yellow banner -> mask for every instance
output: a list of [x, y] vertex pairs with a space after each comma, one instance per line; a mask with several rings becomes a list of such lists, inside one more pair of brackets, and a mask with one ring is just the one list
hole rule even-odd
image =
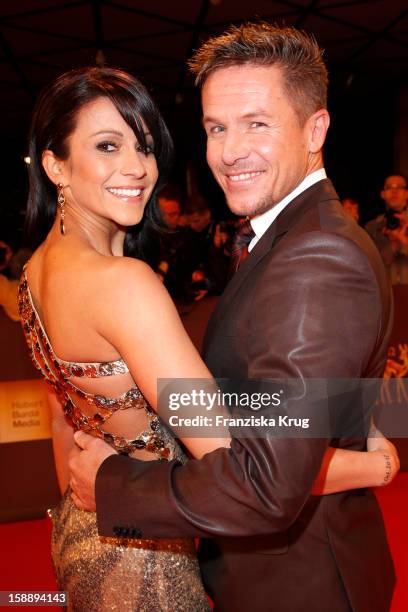
[[47, 386], [42, 380], [24, 380], [22, 381], [0, 382], [0, 443], [43, 439], [51, 437], [50, 416], [47, 400]]

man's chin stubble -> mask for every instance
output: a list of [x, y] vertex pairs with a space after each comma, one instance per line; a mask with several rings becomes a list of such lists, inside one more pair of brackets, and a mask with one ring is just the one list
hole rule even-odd
[[227, 198], [227, 203], [231, 211], [235, 214], [239, 216], [245, 216], [254, 217], [259, 215], [271, 209], [276, 204], [271, 198], [267, 199], [265, 198], [254, 204], [249, 201], [248, 203], [241, 203], [236, 206], [230, 205]]

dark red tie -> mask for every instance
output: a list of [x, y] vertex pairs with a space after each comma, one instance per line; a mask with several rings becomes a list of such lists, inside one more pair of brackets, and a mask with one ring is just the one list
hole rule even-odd
[[232, 274], [236, 272], [240, 265], [246, 258], [248, 255], [248, 246], [255, 234], [249, 219], [240, 224], [234, 237], [231, 252], [231, 270]]

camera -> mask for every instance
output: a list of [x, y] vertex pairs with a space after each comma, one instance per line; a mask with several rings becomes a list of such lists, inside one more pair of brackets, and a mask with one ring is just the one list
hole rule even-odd
[[399, 228], [401, 223], [400, 219], [395, 215], [399, 214], [397, 213], [393, 210], [386, 210], [385, 215], [385, 224], [387, 229], [392, 231], [397, 229]]

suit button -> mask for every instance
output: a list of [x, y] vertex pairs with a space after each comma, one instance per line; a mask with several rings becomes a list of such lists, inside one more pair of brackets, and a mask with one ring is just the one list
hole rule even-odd
[[134, 528], [130, 530], [128, 538], [129, 537], [135, 539], [141, 538], [142, 537], [142, 533], [140, 529], [136, 528]]

